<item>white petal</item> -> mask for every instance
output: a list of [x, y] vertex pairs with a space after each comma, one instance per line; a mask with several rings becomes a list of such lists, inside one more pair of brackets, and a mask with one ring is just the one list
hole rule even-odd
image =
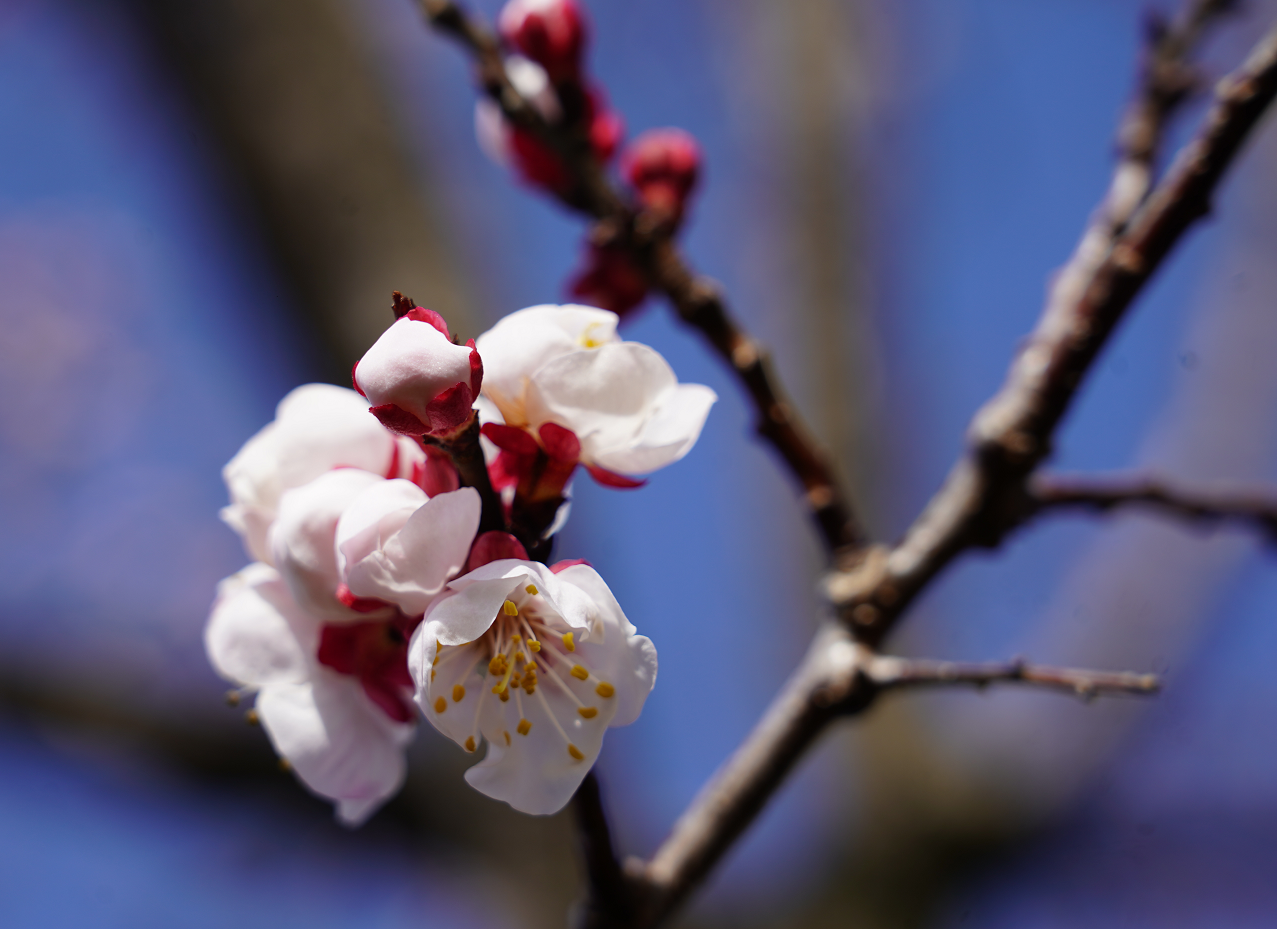
[[583, 461], [631, 474], [645, 473], [685, 455], [697, 438], [715, 396], [712, 390], [698, 385], [678, 385], [674, 372], [656, 351], [640, 343], [626, 342], [605, 344], [596, 350], [562, 356], [542, 367], [528, 385], [526, 414], [533, 425], [552, 420], [575, 432], [581, 442]]
[[[481, 516], [481, 500], [475, 488], [462, 488], [433, 497], [410, 514], [401, 527], [359, 561], [347, 563], [346, 582], [356, 596], [375, 597], [395, 603], [409, 616], [422, 614], [450, 577], [462, 569], [478, 529]], [[367, 542], [366, 530], [359, 539], [351, 540]], [[399, 513], [386, 517], [394, 521]]]
[[411, 738], [412, 726], [393, 724], [363, 693], [357, 680], [319, 670], [309, 683], [276, 685], [264, 688], [255, 704], [263, 726], [279, 754], [288, 760], [302, 781], [314, 792], [339, 802], [338, 815], [348, 825], [357, 825], [400, 788], [406, 772], [402, 746]]
[[232, 504], [219, 510], [219, 517], [241, 536], [246, 552], [257, 562], [273, 564], [269, 543], [269, 530], [275, 519], [275, 510], [273, 505], [269, 508], [247, 504]]
[[221, 582], [205, 633], [205, 646], [211, 662], [222, 676], [242, 684], [257, 686], [280, 683], [298, 683], [306, 679], [318, 647], [319, 623], [299, 609], [277, 571], [264, 564], [254, 564]]
[[631, 445], [609, 448], [599, 447], [592, 456], [592, 462], [609, 470], [632, 475], [649, 473], [683, 458], [696, 443], [712, 406], [717, 400], [717, 394], [708, 387], [696, 384], [680, 384], [666, 394], [652, 407], [651, 415]]
[[348, 563], [356, 563], [380, 548], [384, 541], [400, 529], [410, 516], [428, 500], [426, 493], [410, 481], [402, 479], [393, 479], [373, 484], [359, 493], [343, 511], [337, 525], [336, 538], [338, 569], [345, 574]]
[[337, 524], [343, 511], [365, 488], [384, 481], [379, 475], [352, 468], [344, 468], [327, 472], [308, 484], [287, 492], [281, 497], [277, 519], [269, 535], [275, 564], [301, 607], [316, 616], [330, 621], [349, 621], [355, 618], [371, 618], [354, 615], [337, 600], [335, 594], [341, 581], [337, 563], [335, 540]]
[[410, 648], [409, 666], [416, 685], [415, 699], [423, 714], [439, 731], [462, 747], [473, 737], [478, 742], [476, 719], [480, 701], [485, 698], [498, 702], [490, 692], [491, 685], [484, 686], [489, 657], [478, 643], [443, 648], [437, 665], [431, 664], [438, 649], [437, 627], [422, 625], [414, 635]]
[[508, 578], [470, 581], [460, 590], [453, 589], [456, 581], [449, 585], [449, 590], [433, 602], [426, 614], [423, 625], [431, 625], [437, 638], [445, 645], [460, 645], [474, 641], [490, 628], [504, 602], [520, 585], [520, 580]]
[[648, 695], [654, 686], [657, 673], [657, 657], [655, 648], [647, 637], [638, 635], [634, 626], [627, 618], [607, 585], [594, 569], [587, 565], [575, 565], [562, 571], [559, 576], [563, 582], [586, 593], [596, 605], [602, 622], [602, 636], [585, 639], [578, 646], [579, 659], [596, 677], [613, 685], [616, 694], [606, 702], [616, 702], [615, 715], [609, 725], [615, 727], [629, 725], [637, 719]]
[[[588, 630], [595, 621], [594, 602], [577, 588], [566, 585], [543, 563], [501, 558], [456, 579], [448, 585], [449, 591], [468, 592], [472, 586], [483, 586], [482, 601], [472, 608], [476, 617], [492, 603], [493, 616], [507, 597], [521, 603], [527, 585], [531, 583], [538, 588], [540, 595], [570, 628]], [[460, 614], [465, 609], [460, 604], [451, 606], [442, 612], [432, 609], [427, 619], [443, 620]], [[488, 629], [486, 624], [473, 637]], [[472, 627], [458, 624], [456, 630]], [[450, 643], [453, 639], [443, 638], [444, 643]]]
[[[488, 733], [489, 748], [484, 761], [466, 771], [466, 781], [486, 795], [505, 802], [521, 812], [537, 815], [553, 814], [565, 806], [597, 758], [610, 717], [615, 711], [615, 701], [602, 701], [590, 694], [587, 686], [559, 670], [559, 674], [587, 705], [598, 705], [598, 715], [588, 721], [579, 715], [576, 702], [544, 673], [533, 697], [519, 690], [506, 704], [496, 699], [485, 705], [485, 729]], [[531, 729], [523, 736], [517, 729], [522, 718], [531, 723]], [[569, 752], [569, 742], [583, 757], [580, 761]]]
[[615, 341], [618, 317], [609, 311], [577, 305], [540, 305], [520, 310], [505, 317], [475, 341], [484, 364], [483, 392], [500, 410], [508, 424], [521, 425], [527, 422], [524, 413], [524, 396], [526, 383], [546, 363], [564, 355], [584, 351], [588, 345], [599, 345]]
[[281, 489], [285, 491], [308, 483], [327, 471], [340, 467], [356, 468], [386, 476], [395, 450], [395, 439], [368, 410], [368, 403], [353, 390], [326, 384], [310, 384], [294, 389], [278, 404], [277, 413]]

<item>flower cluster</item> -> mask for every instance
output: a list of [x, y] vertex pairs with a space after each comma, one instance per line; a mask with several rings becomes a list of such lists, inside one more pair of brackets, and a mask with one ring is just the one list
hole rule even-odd
[[[499, 16], [498, 27], [506, 51], [505, 72], [513, 87], [534, 106], [546, 123], [576, 140], [604, 166], [619, 150], [624, 132], [621, 116], [608, 105], [600, 88], [590, 79], [583, 62], [589, 35], [585, 17], [576, 0], [509, 0]], [[621, 174], [631, 190], [635, 208], [650, 212], [653, 223], [674, 232], [680, 226], [700, 173], [701, 151], [693, 137], [680, 129], [666, 128], [645, 131], [620, 152]], [[480, 147], [498, 164], [511, 168], [525, 181], [573, 204], [578, 200], [575, 182], [560, 154], [530, 130], [510, 123], [493, 100], [484, 98], [476, 104], [475, 127]], [[573, 298], [623, 315], [641, 305], [648, 293], [648, 279], [624, 244], [588, 241], [583, 265], [568, 285]]]
[[[256, 697], [255, 712], [276, 750], [311, 790], [335, 801], [340, 820], [360, 824], [398, 789], [405, 775], [404, 747], [413, 734], [418, 712], [469, 753], [487, 743], [486, 757], [465, 775], [476, 789], [527, 813], [552, 814], [567, 802], [598, 755], [605, 729], [634, 721], [656, 679], [656, 653], [650, 641], [637, 633], [598, 572], [581, 560], [547, 566], [527, 554], [543, 550], [565, 515], [568, 485], [578, 465], [607, 487], [639, 487], [641, 476], [680, 459], [696, 441], [716, 395], [702, 385], [681, 384], [657, 351], [617, 337], [615, 313], [586, 306], [540, 306], [518, 311], [463, 347], [453, 340], [442, 317], [395, 294], [395, 321], [352, 370], [355, 391], [327, 385], [300, 386], [280, 402], [275, 420], [247, 442], [223, 472], [232, 499], [222, 518], [240, 534], [253, 563], [220, 584], [206, 631], [206, 648], [217, 671]], [[464, 482], [467, 449], [478, 457], [480, 480]]]

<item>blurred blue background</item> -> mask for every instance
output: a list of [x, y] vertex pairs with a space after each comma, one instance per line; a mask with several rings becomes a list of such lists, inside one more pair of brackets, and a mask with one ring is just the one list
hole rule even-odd
[[[214, 583], [246, 560], [215, 512], [225, 499], [218, 471], [293, 385], [343, 375], [386, 324], [392, 288], [442, 312], [465, 338], [520, 306], [560, 299], [580, 256], [582, 225], [478, 155], [468, 65], [456, 49], [428, 33], [408, 0], [9, 0], [0, 14], [0, 424], [0, 924], [7, 926], [560, 926], [579, 881], [566, 815], [533, 821], [467, 790], [460, 751], [423, 726], [404, 794], [355, 834], [277, 768], [264, 737], [224, 706], [200, 642]], [[994, 390], [1109, 177], [1114, 126], [1133, 81], [1146, 3], [1109, 0], [878, 0], [593, 2], [592, 65], [631, 132], [678, 124], [702, 141], [708, 169], [684, 239], [697, 266], [722, 281], [740, 318], [774, 349], [781, 376], [846, 475], [876, 535], [895, 538], [941, 481], [973, 410]], [[1100, 522], [1071, 518], [1037, 524], [998, 552], [964, 558], [920, 603], [892, 647], [940, 658], [1032, 658], [1165, 673], [1167, 689], [1156, 701], [1077, 702], [1027, 691], [900, 696], [826, 738], [684, 918], [685, 926], [937, 926], [1261, 926], [1277, 920], [1276, 564], [1244, 532], [1197, 533], [1135, 514]], [[610, 734], [599, 768], [622, 851], [645, 855], [778, 689], [818, 621], [819, 554], [787, 478], [751, 436], [749, 410], [697, 338], [652, 304], [626, 324], [625, 336], [659, 348], [684, 380], [710, 384], [722, 397], [694, 453], [632, 494], [582, 482], [558, 554], [590, 559], [661, 654], [660, 680], [638, 724]], [[1196, 482], [1277, 480], [1276, 141], [1269, 126], [1226, 182], [1214, 219], [1190, 235], [1106, 351], [1060, 436], [1055, 464], [1064, 469], [1148, 468]], [[1208, 77], [1228, 70], [1277, 13], [1258, 1], [1220, 30], [1203, 55]]]

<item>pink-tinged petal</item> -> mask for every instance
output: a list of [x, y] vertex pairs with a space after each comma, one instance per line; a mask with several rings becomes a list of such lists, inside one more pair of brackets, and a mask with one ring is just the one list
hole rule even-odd
[[253, 564], [221, 582], [204, 636], [206, 650], [214, 667], [223, 677], [241, 684], [255, 686], [277, 683], [297, 683], [306, 680], [319, 636], [318, 623], [299, 608], [276, 571], [265, 564]]
[[393, 467], [388, 467], [384, 473], [387, 479], [404, 479], [411, 480], [420, 486], [419, 477], [427, 462], [427, 454], [419, 440], [413, 437], [401, 436], [395, 436], [396, 455]]
[[358, 681], [320, 670], [310, 683], [270, 685], [260, 693], [256, 706], [262, 724], [277, 752], [287, 760], [304, 784], [317, 794], [338, 802], [338, 819], [350, 826], [359, 825], [401, 786], [405, 773], [403, 746], [411, 737], [412, 727], [394, 723], [369, 700]]
[[442, 315], [435, 311], [414, 305], [404, 315], [413, 320], [427, 323], [435, 327], [447, 340], [451, 341], [451, 335], [447, 324]]
[[468, 385], [472, 376], [471, 349], [453, 344], [433, 322], [413, 316], [427, 313], [416, 308], [390, 326], [360, 360], [356, 373], [360, 387], [374, 411], [388, 428], [407, 434], [422, 434], [440, 429], [429, 408], [432, 401], [458, 384]]
[[392, 403], [370, 407], [369, 410], [387, 430], [398, 435], [413, 437], [419, 437], [430, 432], [430, 425], [411, 413]]
[[714, 391], [702, 385], [680, 384], [656, 403], [631, 447], [598, 451], [596, 463], [628, 473], [646, 473], [659, 469], [684, 457], [696, 443], [712, 406], [718, 398]]
[[434, 435], [446, 435], [453, 432], [468, 421], [472, 414], [473, 395], [468, 384], [459, 382], [436, 396], [426, 405], [426, 412], [430, 426], [429, 432]]
[[475, 540], [465, 567], [465, 572], [468, 573], [482, 566], [501, 559], [528, 560], [527, 551], [519, 540], [509, 533], [497, 530], [491, 530], [478, 536]]
[[[278, 517], [271, 531], [270, 538], [275, 564], [301, 608], [324, 621], [349, 621], [353, 616], [336, 598], [337, 587], [343, 582], [339, 569], [335, 541], [338, 522], [345, 509], [366, 489], [385, 482], [379, 475], [351, 468], [343, 468], [328, 472], [308, 484], [285, 493], [280, 500]], [[374, 596], [375, 592], [365, 593], [351, 587], [358, 596]]]
[[544, 365], [555, 358], [616, 340], [617, 314], [595, 308], [575, 305], [540, 305], [518, 311], [503, 318], [491, 329], [477, 338], [476, 344], [484, 364], [484, 393], [499, 408], [507, 423], [517, 426], [527, 422], [524, 412], [524, 393], [527, 382]]
[[636, 489], [646, 485], [646, 480], [629, 478], [616, 473], [594, 465], [586, 465], [587, 470], [596, 482], [604, 486], [619, 489]]
[[394, 603], [407, 615], [420, 615], [443, 588], [448, 579], [461, 570], [466, 561], [480, 521], [481, 505], [478, 493], [472, 488], [461, 489], [431, 498], [411, 514], [401, 528], [359, 561], [346, 560], [346, 583], [357, 596], [380, 598]]
[[[418, 485], [406, 480], [388, 480], [370, 485], [353, 498], [342, 512], [337, 525], [335, 539], [339, 572], [345, 574], [348, 565], [359, 562], [381, 547], [388, 539], [401, 529], [408, 520], [429, 498]], [[355, 596], [361, 596], [360, 592], [351, 590]]]
[[[516, 576], [467, 581], [463, 589], [454, 590], [453, 585], [487, 571], [495, 566], [504, 566], [521, 562], [498, 561], [485, 566], [453, 582], [446, 593], [433, 602], [425, 616], [422, 627], [430, 625], [437, 640], [447, 646], [467, 644], [477, 639], [490, 628], [504, 602], [515, 590], [529, 582], [529, 574], [520, 571]], [[419, 687], [423, 684], [421, 678], [415, 678]]]

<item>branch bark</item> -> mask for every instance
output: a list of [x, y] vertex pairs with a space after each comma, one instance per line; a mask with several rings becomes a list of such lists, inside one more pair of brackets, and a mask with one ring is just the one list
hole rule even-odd
[[1169, 516], [1198, 524], [1236, 523], [1250, 526], [1263, 534], [1268, 543], [1277, 545], [1277, 492], [1260, 490], [1188, 488], [1178, 487], [1155, 476], [1125, 475], [1102, 477], [1046, 475], [1037, 474], [1030, 483], [1030, 497], [1039, 510], [1077, 509], [1103, 513], [1129, 506], [1151, 509]]
[[1189, 226], [1208, 212], [1212, 194], [1243, 143], [1277, 93], [1277, 29], [1258, 45], [1244, 65], [1218, 85], [1215, 102], [1194, 138], [1179, 154], [1167, 174], [1103, 250], [1093, 224], [1057, 281], [1037, 328], [1015, 360], [1003, 388], [976, 416], [968, 432], [968, 450], [897, 547], [871, 550], [854, 570], [834, 572], [827, 580], [828, 594], [864, 642], [877, 643], [888, 633], [917, 593], [961, 552], [972, 547], [992, 547], [1032, 515], [1034, 508], [1025, 481], [1050, 452], [1053, 434], [1097, 354], [1137, 294]]
[[507, 120], [530, 131], [561, 157], [574, 184], [559, 196], [566, 205], [598, 220], [590, 235], [594, 242], [626, 248], [653, 288], [666, 296], [683, 321], [700, 332], [743, 384], [755, 408], [757, 433], [771, 445], [803, 488], [805, 503], [833, 562], [846, 558], [864, 542], [862, 531], [826, 457], [784, 395], [762, 345], [746, 333], [732, 317], [717, 283], [695, 273], [672, 239], [672, 226], [660, 212], [635, 210], [627, 196], [609, 180], [590, 148], [587, 136], [576, 127], [551, 124], [510, 83], [495, 36], [450, 0], [420, 0], [420, 5], [433, 26], [458, 40], [475, 58], [480, 86], [500, 107]]
[[1156, 675], [1127, 672], [1112, 672], [1033, 665], [1017, 658], [1009, 662], [968, 663], [905, 658], [890, 656], [875, 656], [863, 667], [863, 673], [881, 689], [923, 686], [971, 685], [982, 688], [992, 683], [1020, 683], [1071, 692], [1087, 700], [1102, 694], [1121, 694], [1144, 695], [1157, 692], [1160, 688], [1160, 680]]

